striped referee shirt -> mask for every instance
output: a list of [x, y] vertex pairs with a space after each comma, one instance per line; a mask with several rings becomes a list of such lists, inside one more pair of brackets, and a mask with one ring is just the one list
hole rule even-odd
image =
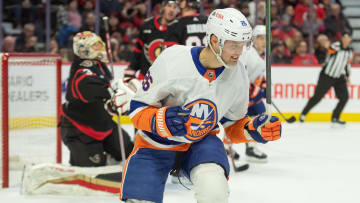
[[339, 78], [343, 75], [349, 76], [350, 74], [351, 65], [351, 61], [353, 57], [353, 51], [351, 47], [345, 48], [347, 49], [342, 48], [342, 47], [340, 42], [336, 42], [332, 44], [328, 50], [328, 53], [323, 66], [322, 72], [328, 76], [334, 78]]

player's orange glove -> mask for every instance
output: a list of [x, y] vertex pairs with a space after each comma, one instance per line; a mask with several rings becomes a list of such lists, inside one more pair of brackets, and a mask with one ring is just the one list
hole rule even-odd
[[272, 116], [269, 123], [264, 124], [266, 121], [268, 117], [269, 116], [265, 114], [261, 114], [250, 121], [245, 127], [251, 137], [257, 142], [263, 143], [264, 144], [268, 142], [269, 141], [273, 141], [279, 139], [281, 136], [281, 123], [278, 118], [279, 117], [273, 116]]

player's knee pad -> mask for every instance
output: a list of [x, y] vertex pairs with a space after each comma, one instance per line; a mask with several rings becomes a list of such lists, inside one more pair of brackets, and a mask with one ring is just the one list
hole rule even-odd
[[190, 173], [190, 178], [194, 185], [195, 197], [198, 203], [227, 203], [228, 201], [229, 192], [228, 183], [224, 173], [224, 169], [220, 165], [213, 163], [205, 163], [197, 166], [192, 169]]
[[127, 198], [126, 203], [155, 203], [151, 201], [142, 200], [132, 199], [128, 199]]

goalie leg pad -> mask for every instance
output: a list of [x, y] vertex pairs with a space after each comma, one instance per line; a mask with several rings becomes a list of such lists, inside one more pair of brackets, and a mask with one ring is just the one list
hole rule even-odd
[[195, 197], [198, 203], [227, 203], [229, 195], [229, 189], [227, 180], [224, 174], [224, 169], [217, 164], [213, 163], [205, 163], [199, 165], [192, 169], [190, 175], [192, 183], [193, 181], [195, 193]]
[[49, 194], [56, 195], [107, 195], [114, 195], [115, 193], [119, 193], [120, 182], [110, 179], [106, 180], [102, 178], [97, 178], [99, 175], [103, 175], [115, 173], [119, 173], [120, 169], [118, 165], [113, 166], [95, 167], [81, 167], [67, 166], [59, 164], [44, 163], [46, 164], [31, 165], [27, 165], [24, 170], [21, 191], [22, 194], [31, 195]]

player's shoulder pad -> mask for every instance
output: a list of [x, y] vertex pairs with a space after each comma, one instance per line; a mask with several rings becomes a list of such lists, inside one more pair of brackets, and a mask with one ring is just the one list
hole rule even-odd
[[79, 66], [87, 68], [94, 66], [94, 62], [90, 60], [84, 60], [80, 62], [79, 65]]

